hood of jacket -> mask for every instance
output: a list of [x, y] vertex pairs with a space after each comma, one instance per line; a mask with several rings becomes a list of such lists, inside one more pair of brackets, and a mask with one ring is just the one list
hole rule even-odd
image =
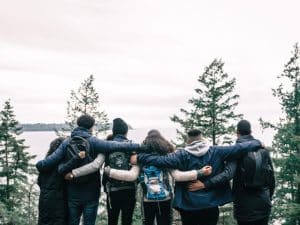
[[117, 134], [119, 135], [114, 136], [113, 141], [124, 142], [128, 141], [128, 139], [123, 135]]
[[184, 150], [195, 156], [200, 157], [206, 154], [209, 149], [209, 145], [204, 141], [195, 141], [185, 147]]
[[250, 135], [243, 135], [239, 137], [236, 141], [236, 143], [242, 143], [247, 141], [251, 141], [255, 139], [254, 138], [253, 136], [249, 134]]
[[85, 138], [88, 138], [92, 136], [92, 135], [88, 129], [81, 127], [76, 127], [71, 133], [71, 137], [78, 136]]

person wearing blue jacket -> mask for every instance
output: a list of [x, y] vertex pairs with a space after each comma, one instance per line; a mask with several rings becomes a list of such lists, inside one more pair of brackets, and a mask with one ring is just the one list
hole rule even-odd
[[[238, 225], [267, 225], [271, 211], [271, 200], [274, 193], [275, 185], [274, 171], [271, 158], [267, 149], [261, 149], [260, 153], [262, 157], [262, 162], [266, 162], [265, 168], [268, 168], [268, 182], [261, 188], [246, 188], [243, 181], [243, 171], [242, 166], [244, 158], [237, 161], [228, 162], [223, 172], [211, 178], [203, 183], [201, 181], [193, 182], [189, 188], [192, 191], [203, 189], [217, 188], [219, 187], [233, 178], [232, 192], [233, 194], [234, 216], [237, 221]], [[251, 125], [249, 121], [245, 120], [241, 120], [237, 125], [237, 138], [236, 142], [239, 143], [246, 142], [250, 140], [255, 140], [251, 133]]]
[[[94, 175], [94, 179], [89, 179], [87, 183], [81, 184], [77, 184], [69, 183], [67, 186], [68, 201], [69, 217], [69, 225], [79, 225], [81, 214], [83, 214], [84, 221], [84, 225], [94, 225], [96, 218], [99, 201], [101, 184], [100, 181], [100, 175], [98, 171]], [[92, 136], [92, 132], [95, 122], [94, 118], [88, 115], [82, 115], [77, 120], [78, 127], [71, 132], [71, 137], [78, 136], [85, 138], [89, 143], [91, 152], [95, 153], [91, 156], [95, 159], [98, 153], [107, 153], [115, 151], [120, 151], [135, 152], [143, 150], [147, 150], [147, 147], [132, 143], [108, 141], [101, 140], [94, 136]], [[37, 169], [41, 172], [51, 171], [61, 163], [65, 161], [67, 157], [67, 147], [71, 139], [66, 139], [58, 148], [56, 151], [46, 158], [40, 161], [36, 165]], [[72, 161], [76, 163], [79, 161], [77, 155]], [[68, 164], [65, 165], [71, 167], [74, 165]], [[62, 171], [67, 169], [61, 168]]]
[[[148, 154], [141, 154], [133, 156], [131, 162], [133, 164], [137, 162], [144, 165], [151, 165], [163, 168], [170, 168], [185, 171], [196, 169], [209, 165], [213, 168], [211, 175], [204, 178], [200, 181], [204, 182], [210, 178], [218, 174], [224, 170], [224, 161], [229, 161], [238, 159], [250, 151], [254, 151], [260, 149], [262, 146], [259, 140], [254, 140], [241, 143], [231, 146], [209, 146], [201, 139], [201, 131], [197, 130], [188, 131], [188, 145], [183, 149], [179, 149], [174, 153], [169, 154], [165, 156], [160, 156]], [[180, 212], [183, 225], [216, 225], [218, 220], [219, 212], [218, 206], [223, 205], [232, 201], [232, 197], [229, 182], [225, 183], [222, 188], [210, 189], [209, 190], [205, 189], [193, 192], [188, 191], [187, 182], [176, 182], [175, 187], [175, 197], [172, 206]]]

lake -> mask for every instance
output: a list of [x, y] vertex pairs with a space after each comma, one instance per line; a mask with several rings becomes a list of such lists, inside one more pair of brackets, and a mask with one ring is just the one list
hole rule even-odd
[[[26, 140], [25, 142], [28, 147], [29, 145], [29, 150], [30, 154], [37, 155], [33, 162], [34, 163], [44, 158], [49, 147], [50, 142], [57, 137], [55, 132], [48, 131], [46, 132], [25, 132], [20, 136]], [[136, 128], [138, 129], [129, 130], [128, 137], [131, 141], [132, 140], [137, 143], [141, 143], [144, 139], [146, 137], [147, 133], [150, 129], [148, 128]], [[271, 144], [274, 132], [270, 131], [262, 133], [257, 127], [255, 130], [254, 136], [264, 141], [265, 144], [269, 146]], [[176, 129], [172, 128], [160, 128], [159, 130], [164, 137], [168, 140], [172, 140], [175, 141], [177, 136], [176, 133]]]
[[[48, 131], [44, 132], [25, 132], [20, 136], [25, 139], [25, 143], [28, 147], [29, 145], [29, 153], [38, 156], [33, 160], [33, 164], [34, 163], [44, 158], [49, 148], [49, 143], [57, 137], [55, 132], [53, 131]], [[145, 128], [139, 128], [137, 129], [129, 130], [128, 134], [128, 138], [133, 141], [137, 143], [141, 143], [144, 139], [146, 136], [149, 129]], [[169, 140], [176, 140], [176, 130], [172, 128], [162, 128], [164, 129], [159, 129], [162, 135]]]

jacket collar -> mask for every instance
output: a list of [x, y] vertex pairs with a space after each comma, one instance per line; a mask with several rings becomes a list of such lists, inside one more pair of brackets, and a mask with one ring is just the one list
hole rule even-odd
[[127, 137], [123, 136], [125, 135], [116, 134], [118, 135], [114, 136], [113, 140], [117, 141], [120, 140], [128, 140]]
[[71, 133], [71, 137], [75, 136], [79, 136], [85, 138], [89, 138], [91, 135], [92, 137], [92, 135], [88, 129], [81, 127], [76, 127]]
[[248, 141], [254, 140], [254, 138], [251, 134], [249, 135], [244, 135], [239, 137], [236, 141], [236, 143], [240, 143]]

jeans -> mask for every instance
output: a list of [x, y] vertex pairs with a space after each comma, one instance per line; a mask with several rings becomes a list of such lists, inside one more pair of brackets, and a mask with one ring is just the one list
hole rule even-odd
[[190, 211], [180, 210], [180, 213], [182, 221], [182, 225], [216, 225], [218, 221], [219, 214], [219, 210], [218, 207], [213, 207], [215, 208], [209, 208], [201, 210], [194, 211]]
[[97, 213], [99, 202], [98, 200], [94, 200], [96, 201], [85, 202], [85, 203], [77, 201], [70, 201], [68, 202], [69, 216], [69, 225], [79, 225], [80, 221], [81, 215], [83, 215], [83, 224], [86, 225], [95, 225], [95, 224]]
[[254, 221], [248, 221], [250, 222], [244, 221], [237, 221], [238, 223], [238, 225], [268, 225], [268, 220], [269, 218], [268, 217], [266, 218]]

